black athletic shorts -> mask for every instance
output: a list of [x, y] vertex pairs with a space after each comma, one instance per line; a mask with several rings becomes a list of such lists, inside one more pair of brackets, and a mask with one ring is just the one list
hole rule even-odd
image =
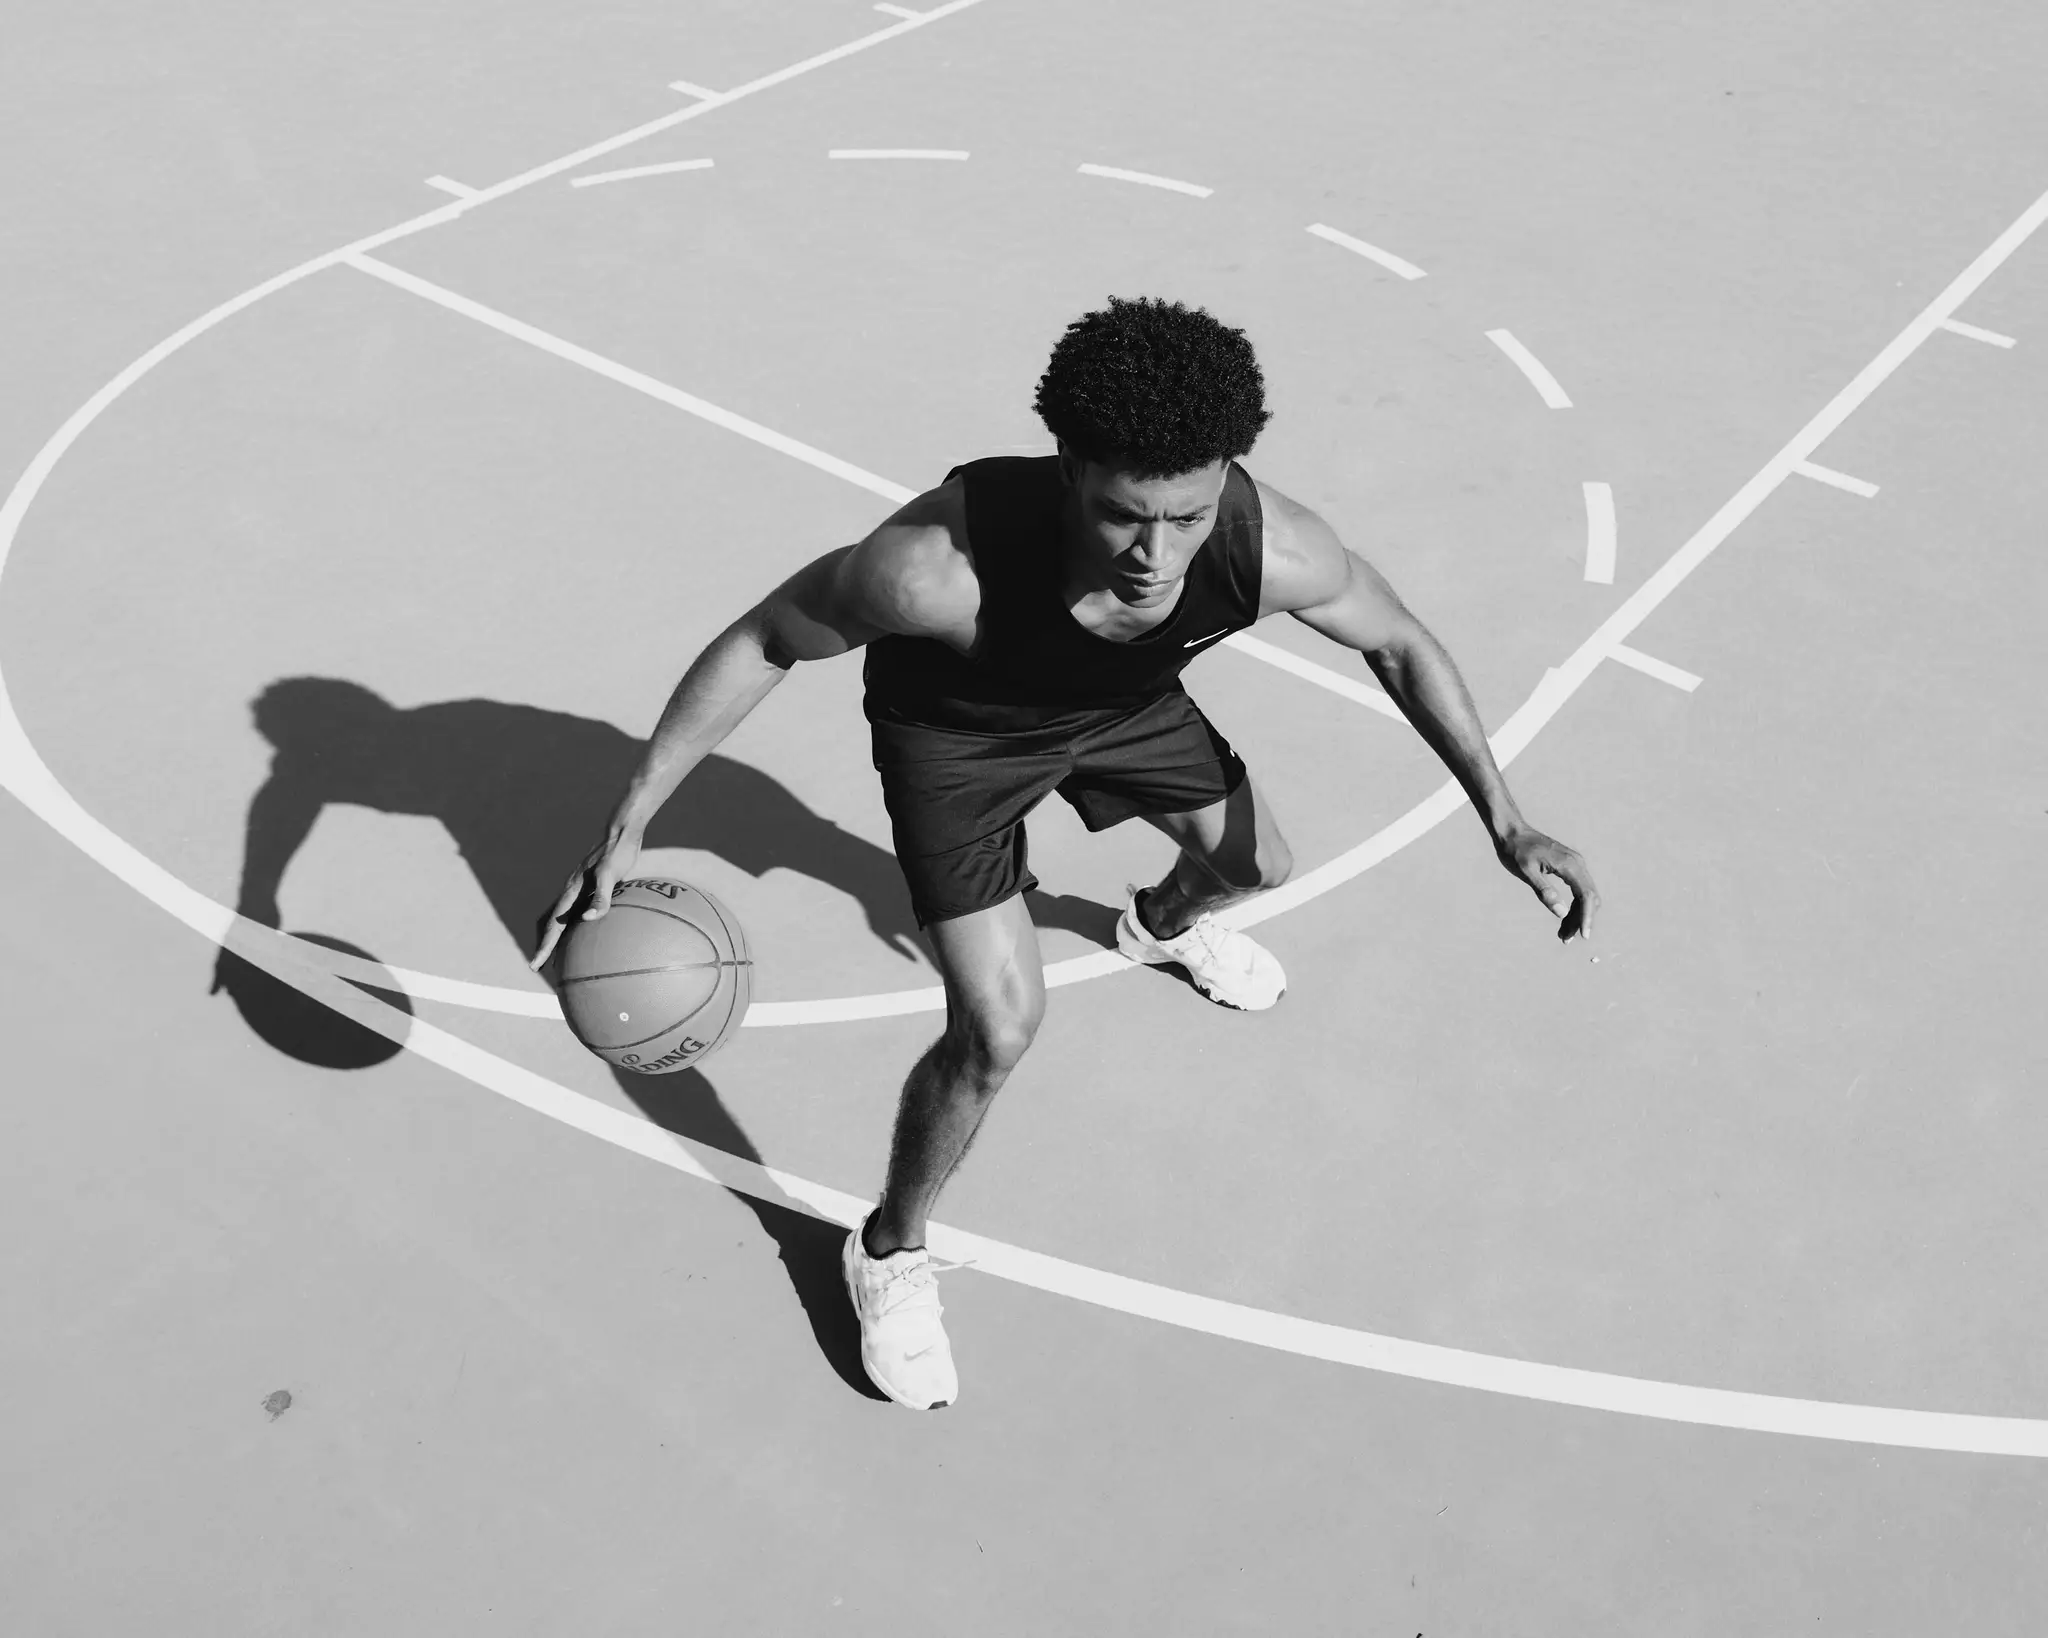
[[1065, 713], [1053, 726], [1022, 733], [980, 733], [884, 720], [872, 722], [873, 752], [892, 826], [895, 848], [919, 926], [986, 909], [1038, 884], [1026, 863], [1025, 816], [1054, 790], [1072, 804], [1090, 831], [1100, 831], [1137, 815], [1189, 812], [1233, 794], [1246, 777], [1245, 765], [1185, 693], [1178, 688], [1135, 709]]

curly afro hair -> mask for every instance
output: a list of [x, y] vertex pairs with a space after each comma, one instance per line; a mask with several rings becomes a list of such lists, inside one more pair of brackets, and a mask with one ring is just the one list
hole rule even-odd
[[1110, 298], [1107, 308], [1090, 312], [1068, 325], [1038, 386], [1033, 406], [1052, 434], [1085, 460], [1128, 467], [1140, 478], [1169, 477], [1247, 454], [1271, 415], [1264, 405], [1264, 381], [1252, 347], [1242, 331], [1225, 326], [1204, 310], [1156, 298]]

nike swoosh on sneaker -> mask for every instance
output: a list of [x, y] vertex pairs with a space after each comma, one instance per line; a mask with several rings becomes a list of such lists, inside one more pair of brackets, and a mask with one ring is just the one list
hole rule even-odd
[[1225, 629], [1184, 643], [1184, 647], [1194, 647], [1221, 637], [1228, 635], [1229, 627]]

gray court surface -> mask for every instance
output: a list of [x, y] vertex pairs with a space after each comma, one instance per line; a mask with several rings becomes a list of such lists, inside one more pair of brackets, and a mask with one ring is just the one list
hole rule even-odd
[[[2031, 1634], [2048, 1614], [2048, 1262], [2041, 1257], [2048, 738], [2041, 723], [2048, 386], [2048, 22], [2020, 4], [1672, 8], [1113, 3], [82, 7], [26, 3], [0, 66], [8, 391], [0, 397], [0, 1003], [8, 1029], [0, 1098], [0, 1628], [10, 1633], [1711, 1634]], [[1049, 449], [1030, 391], [1064, 323], [1114, 292], [1199, 302], [1258, 346], [1276, 418], [1247, 462], [1378, 566], [1457, 658], [1525, 813], [1588, 857], [1606, 903], [1593, 941], [1565, 947], [1358, 658], [1283, 620], [1196, 662], [1188, 686], [1258, 772], [1302, 869], [1251, 917], [1292, 978], [1273, 1012], [1236, 1016], [1106, 951], [1124, 889], [1167, 863], [1156, 832], [1031, 820], [1050, 1014], [938, 1211], [961, 1402], [924, 1416], [883, 1403], [861, 1375], [837, 1248], [880, 1182], [896, 1089], [940, 1020], [867, 752], [856, 657], [803, 667], [682, 787], [647, 857], [735, 907], [760, 961], [750, 1025], [699, 1073], [619, 1080], [566, 1034], [523, 940], [615, 797], [682, 666], [765, 589], [973, 456]], [[268, 887], [289, 939], [233, 913]]]

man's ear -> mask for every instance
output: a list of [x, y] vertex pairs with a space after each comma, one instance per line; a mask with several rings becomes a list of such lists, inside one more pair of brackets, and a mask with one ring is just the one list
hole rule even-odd
[[1085, 468], [1085, 462], [1060, 439], [1056, 443], [1060, 467], [1060, 472], [1063, 483], [1070, 488], [1077, 486]]

